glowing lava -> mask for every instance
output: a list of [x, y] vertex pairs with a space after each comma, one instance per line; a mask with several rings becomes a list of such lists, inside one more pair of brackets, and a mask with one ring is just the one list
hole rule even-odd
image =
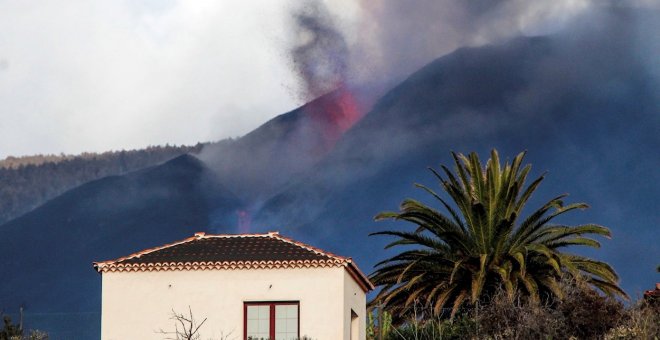
[[331, 150], [344, 133], [363, 117], [364, 109], [354, 93], [346, 86], [341, 86], [336, 90], [319, 98], [312, 102], [304, 108], [307, 116], [311, 118], [313, 124], [317, 127], [316, 131], [320, 133], [324, 146], [322, 151], [326, 152]]

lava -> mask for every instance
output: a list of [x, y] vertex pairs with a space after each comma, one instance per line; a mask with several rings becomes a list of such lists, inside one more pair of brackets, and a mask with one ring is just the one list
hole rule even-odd
[[361, 119], [365, 110], [355, 94], [346, 86], [341, 86], [336, 90], [318, 98], [309, 104], [304, 108], [305, 112], [320, 135], [322, 143], [322, 150], [316, 150], [322, 153], [330, 151], [345, 132]]

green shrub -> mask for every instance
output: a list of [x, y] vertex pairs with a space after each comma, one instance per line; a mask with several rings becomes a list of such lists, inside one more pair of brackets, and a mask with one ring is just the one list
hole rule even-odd
[[[636, 307], [626, 310], [621, 302], [613, 298], [600, 295], [588, 287], [574, 281], [562, 282], [563, 300], [549, 300], [545, 305], [520, 294], [511, 296], [500, 290], [490, 299], [485, 299], [481, 304], [469, 309], [463, 308], [452, 321], [446, 317], [426, 318], [429, 314], [418, 309], [414, 314], [418, 317], [408, 317], [407, 321], [400, 322], [387, 333], [385, 340], [476, 339], [637, 339], [657, 339], [660, 318], [657, 310], [646, 303], [644, 308]], [[378, 339], [376, 336], [367, 339]]]
[[24, 332], [21, 326], [14, 324], [9, 316], [5, 315], [3, 317], [3, 327], [0, 331], [0, 340], [48, 340], [48, 334], [44, 332], [37, 330], [30, 330], [27, 335], [24, 335]]
[[611, 297], [603, 296], [592, 290], [580, 282], [565, 282], [563, 290], [565, 291], [564, 299], [560, 302], [556, 308], [562, 314], [564, 327], [569, 334], [580, 339], [600, 339], [611, 329], [617, 326], [622, 319], [625, 313], [625, 309], [622, 303]]
[[660, 339], [660, 306], [649, 304], [649, 301], [641, 300], [629, 309], [625, 310], [618, 326], [609, 330], [609, 331], [604, 337], [605, 340], [653, 339], [657, 340]]
[[438, 339], [447, 340], [470, 339], [476, 337], [476, 333], [477, 325], [474, 319], [466, 315], [461, 315], [452, 320], [440, 320], [412, 321], [395, 328], [391, 331], [385, 339], [388, 340], [401, 340], [405, 339], [426, 340], [434, 340]]
[[8, 340], [22, 337], [23, 332], [20, 326], [12, 323], [12, 321], [10, 317], [4, 314], [3, 319], [3, 328], [0, 332], [0, 340]]

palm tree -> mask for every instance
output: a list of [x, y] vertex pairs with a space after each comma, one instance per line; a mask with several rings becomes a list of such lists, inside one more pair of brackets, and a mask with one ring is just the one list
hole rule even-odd
[[420, 188], [431, 194], [446, 211], [444, 214], [416, 200], [407, 199], [402, 202], [399, 212], [383, 212], [376, 216], [376, 220], [390, 219], [407, 221], [417, 226], [415, 231], [382, 231], [371, 235], [389, 235], [397, 238], [385, 248], [404, 246], [406, 250], [377, 264], [371, 280], [383, 288], [371, 304], [380, 306], [396, 314], [418, 303], [431, 310], [433, 314], [439, 315], [443, 308], [451, 306], [451, 317], [465, 304], [474, 305], [479, 301], [483, 302], [498, 289], [502, 289], [510, 297], [520, 294], [534, 301], [562, 298], [563, 294], [560, 284], [562, 277], [583, 280], [608, 295], [627, 297], [618, 284], [618, 276], [608, 264], [582, 256], [563, 252], [566, 247], [575, 246], [601, 247], [599, 242], [584, 235], [595, 234], [610, 238], [610, 231], [603, 226], [592, 224], [573, 226], [550, 223], [557, 217], [570, 211], [588, 208], [585, 203], [563, 204], [564, 195], [556, 196], [526, 217], [521, 217], [524, 207], [543, 179], [543, 175], [524, 187], [531, 165], [521, 166], [525, 152], [519, 154], [502, 168], [497, 151], [493, 150], [484, 168], [475, 152], [468, 156], [452, 153], [456, 168], [454, 173], [443, 165], [444, 178], [438, 171], [431, 170], [453, 202], [453, 205], [428, 187], [416, 184]]

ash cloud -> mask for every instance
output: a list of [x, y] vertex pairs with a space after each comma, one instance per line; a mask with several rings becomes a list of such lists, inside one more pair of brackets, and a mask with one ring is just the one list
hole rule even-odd
[[[331, 4], [299, 8], [292, 21], [297, 43], [290, 45], [291, 58], [305, 97], [323, 94], [346, 81], [350, 85], [398, 85], [340, 140], [331, 153], [308, 158], [299, 148], [324, 129], [314, 129], [309, 133], [283, 135], [284, 143], [267, 148], [261, 153], [236, 152], [236, 157], [264, 160], [256, 163], [230, 168], [231, 182], [254, 184], [254, 194], [239, 185], [235, 191], [243, 194], [257, 231], [277, 227], [305, 241], [330, 249], [348, 250], [356, 244], [339, 241], [337, 236], [358, 225], [358, 242], [373, 250], [355, 254], [360, 263], [372, 263], [381, 244], [366, 238], [371, 218], [379, 211], [395, 207], [403, 197], [420, 197], [410, 184], [418, 180], [428, 184], [425, 167], [449, 164], [448, 151], [487, 153], [493, 146], [508, 156], [529, 149], [528, 161], [539, 171], [552, 171], [540, 198], [568, 190], [576, 201], [585, 201], [595, 206], [587, 221], [610, 225], [617, 236], [599, 256], [619, 267], [623, 278], [642, 277], [625, 261], [632, 249], [649, 249], [642, 239], [619, 237], [628, 229], [646, 237], [652, 234], [649, 221], [657, 218], [645, 204], [658, 192], [658, 187], [620, 178], [633, 163], [637, 179], [658, 162], [644, 157], [660, 146], [652, 127], [658, 126], [658, 37], [649, 33], [657, 24], [658, 13], [644, 14], [640, 9], [587, 2], [528, 3], [514, 0], [465, 4], [447, 1], [420, 1], [363, 3], [357, 31], [348, 28], [334, 18]], [[429, 65], [405, 84], [396, 83], [426, 64]], [[639, 278], [624, 283], [627, 289], [638, 289], [643, 279]], [[302, 108], [299, 117], [309, 117], [310, 108]], [[520, 36], [546, 35], [543, 38], [515, 39]], [[240, 164], [223, 155], [228, 164]], [[302, 119], [299, 126], [308, 126], [309, 120]], [[460, 48], [485, 45], [481, 49]], [[642, 216], [634, 220], [625, 217], [634, 215]], [[261, 139], [254, 145], [267, 145]]]
[[416, 70], [435, 59], [462, 47], [472, 47], [501, 42], [517, 36], [547, 35], [563, 30], [578, 18], [584, 19], [586, 13], [608, 7], [658, 7], [650, 1], [631, 1], [625, 2], [581, 0], [535, 1], [513, 0], [478, 1], [434, 0], [359, 0], [357, 8], [357, 18], [351, 22], [337, 20], [346, 9], [332, 2], [319, 0], [310, 0], [291, 11], [291, 26], [292, 38], [288, 47], [292, 69], [299, 79], [301, 99], [310, 99], [328, 92], [345, 83], [384, 89], [398, 82]]
[[343, 34], [336, 26], [336, 20], [330, 13], [328, 9], [321, 1], [306, 1], [292, 12], [293, 34], [293, 40], [289, 50], [293, 70], [301, 82], [298, 95], [304, 100], [309, 100], [318, 97], [334, 90], [344, 84], [348, 67], [349, 49]]
[[[654, 273], [641, 271], [659, 252], [644, 240], [653, 238], [653, 223], [659, 216], [650, 204], [659, 191], [657, 175], [649, 182], [639, 180], [657, 168], [657, 160], [648, 158], [660, 147], [660, 140], [653, 128], [659, 125], [660, 54], [658, 30], [658, 4], [651, 2], [541, 1], [535, 2], [511, 0], [488, 2], [431, 1], [361, 1], [361, 17], [353, 30], [337, 25], [348, 44], [348, 81], [352, 83], [397, 85], [338, 145], [328, 162], [308, 179], [299, 180], [298, 187], [267, 203], [255, 220], [283, 222], [315, 244], [349, 248], [358, 244], [368, 245], [366, 237], [345, 245], [336, 237], [343, 226], [365, 225], [379, 211], [396, 207], [400, 198], [421, 196], [410, 187], [410, 183], [429, 179], [423, 167], [449, 163], [448, 150], [485, 154], [494, 146], [504, 155], [513, 155], [522, 150], [529, 150], [528, 161], [539, 171], [548, 170], [552, 172], [538, 197], [548, 197], [562, 191], [571, 192], [571, 201], [586, 201], [595, 207], [574, 223], [600, 222], [612, 228], [615, 237], [595, 256], [613, 264], [622, 274], [624, 288], [634, 294]], [[423, 66], [444, 55], [448, 56], [411, 77], [412, 81], [402, 84], [397, 83]], [[368, 253], [356, 256], [364, 264], [375, 260]], [[516, 39], [520, 36], [545, 36], [532, 39]], [[633, 266], [629, 258], [643, 258]], [[489, 45], [477, 50], [460, 48]]]
[[396, 82], [434, 59], [463, 47], [472, 47], [499, 42], [521, 35], [544, 35], [556, 32], [562, 29], [576, 17], [594, 6], [588, 1], [563, 0], [555, 1], [535, 1], [513, 0], [483, 1], [429, 0], [395, 1], [386, 0], [378, 1], [369, 1], [365, 0], [361, 2], [364, 17], [359, 27], [360, 35], [356, 43], [351, 65], [366, 81], [389, 82]]

